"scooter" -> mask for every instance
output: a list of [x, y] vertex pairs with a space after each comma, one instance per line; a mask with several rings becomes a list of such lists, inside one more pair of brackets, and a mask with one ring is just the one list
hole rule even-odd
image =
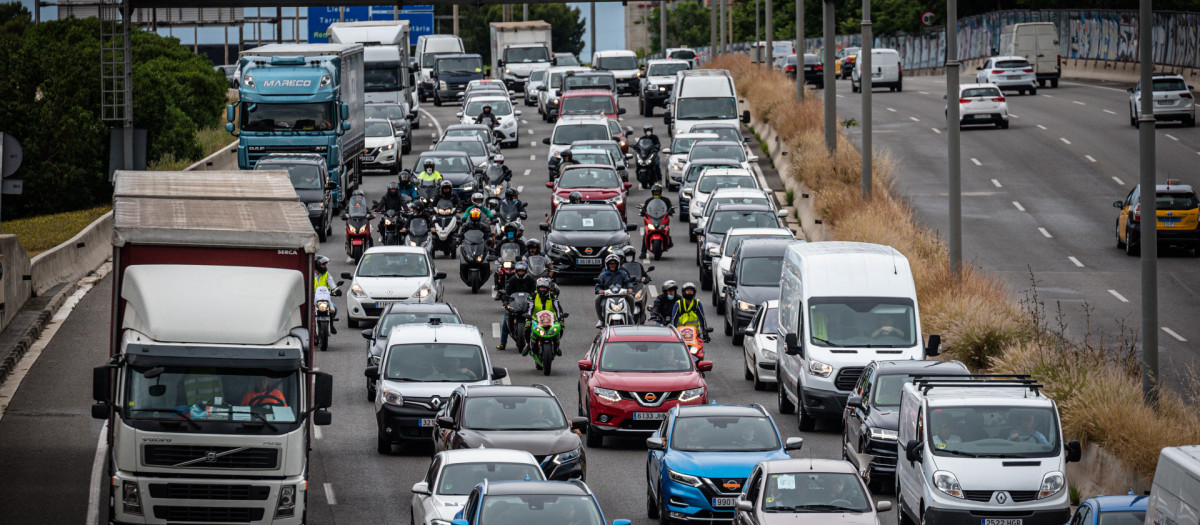
[[505, 193], [509, 186], [509, 182], [510, 176], [504, 172], [503, 168], [500, 165], [490, 164], [480, 177], [481, 186], [486, 200], [486, 207], [495, 212], [498, 208], [500, 202], [504, 197]]
[[455, 248], [454, 235], [458, 227], [456, 208], [450, 200], [443, 198], [438, 201], [433, 209], [433, 230], [434, 234], [431, 255], [439, 250], [444, 252], [447, 257], [453, 257]]
[[561, 355], [560, 343], [563, 333], [562, 321], [570, 314], [564, 314], [561, 318], [557, 318], [554, 313], [546, 310], [534, 313], [530, 326], [530, 340], [528, 346], [528, 352], [532, 355], [536, 368], [542, 371], [548, 377], [551, 373], [553, 360], [556, 356]]
[[507, 297], [505, 307], [507, 314], [507, 331], [519, 351], [523, 355], [526, 353], [527, 339], [526, 313], [529, 307], [529, 294], [522, 292]]
[[508, 278], [514, 274], [515, 270], [515, 266], [520, 257], [520, 247], [516, 243], [506, 242], [500, 246], [499, 255], [496, 259], [497, 265], [495, 272], [495, 277], [494, 288], [492, 294], [493, 298], [498, 299], [501, 291], [505, 289]]
[[337, 281], [333, 291], [323, 286], [317, 287], [314, 293], [314, 301], [316, 313], [317, 339], [317, 344], [321, 351], [326, 351], [333, 321], [333, 305], [332, 296], [341, 296], [341, 291], [338, 289], [345, 281]]
[[644, 246], [643, 250], [653, 254], [654, 260], [659, 260], [664, 252], [668, 250], [672, 245], [670, 234], [670, 221], [671, 211], [662, 199], [652, 199], [644, 209], [640, 204], [638, 209], [643, 212], [644, 226], [645, 233], [643, 239]]
[[633, 297], [632, 303], [634, 307], [634, 316], [637, 325], [646, 323], [646, 306], [648, 299], [648, 294], [644, 286], [652, 281], [647, 272], [654, 271], [654, 265], [643, 269], [641, 263], [635, 261], [623, 263], [622, 268], [629, 274], [633, 281], [632, 287]]
[[408, 246], [418, 246], [424, 248], [428, 253], [431, 249], [432, 241], [428, 220], [422, 215], [415, 215], [409, 220], [408, 231], [404, 244]]
[[433, 205], [438, 199], [438, 195], [440, 190], [439, 183], [428, 180], [421, 180], [417, 187], [418, 200], [422, 209], [426, 209]]
[[641, 185], [642, 189], [648, 189], [654, 184], [661, 181], [661, 172], [656, 163], [659, 149], [649, 137], [643, 136], [634, 144], [633, 148], [636, 153], [636, 177]]
[[617, 285], [614, 285], [608, 289], [600, 292], [606, 298], [602, 309], [603, 317], [602, 321], [605, 326], [626, 325], [631, 325], [635, 324], [635, 317], [631, 309], [632, 299], [631, 301], [632, 290], [624, 289]]
[[699, 330], [696, 326], [685, 325], [685, 326], [676, 327], [689, 350], [694, 362], [698, 362], [704, 358], [704, 344], [703, 340], [699, 335]]
[[496, 217], [499, 219], [501, 224], [507, 224], [513, 222], [520, 222], [527, 219], [527, 212], [521, 209], [519, 205], [515, 202], [507, 200], [500, 200], [495, 209]]
[[469, 230], [463, 235], [463, 239], [459, 249], [460, 253], [460, 276], [465, 285], [470, 287], [472, 293], [477, 293], [491, 276], [490, 259], [488, 255], [488, 243], [483, 232], [476, 230]]
[[387, 210], [384, 215], [383, 222], [383, 230], [381, 233], [381, 244], [387, 246], [393, 246], [401, 244], [401, 219], [396, 210]]

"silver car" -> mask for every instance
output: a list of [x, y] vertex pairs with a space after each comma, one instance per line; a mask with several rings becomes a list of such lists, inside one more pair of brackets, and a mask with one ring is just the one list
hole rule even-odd
[[1036, 71], [1026, 58], [1015, 56], [1002, 56], [990, 58], [981, 66], [977, 68], [978, 72], [976, 78], [978, 84], [992, 84], [1003, 90], [1015, 90], [1022, 94], [1036, 95], [1037, 91]]
[[529, 80], [525, 83], [523, 95], [524, 102], [526, 106], [533, 106], [537, 105], [539, 88], [544, 85], [548, 76], [547, 69], [540, 69], [532, 72], [529, 77]]
[[[1154, 106], [1153, 115], [1157, 121], [1173, 120], [1180, 121], [1185, 127], [1193, 127], [1195, 123], [1195, 104], [1192, 89], [1180, 74], [1156, 73], [1152, 77]], [[1130, 122], [1131, 126], [1140, 127], [1138, 121], [1141, 115], [1141, 87], [1140, 83], [1135, 87], [1130, 89], [1129, 108]]]

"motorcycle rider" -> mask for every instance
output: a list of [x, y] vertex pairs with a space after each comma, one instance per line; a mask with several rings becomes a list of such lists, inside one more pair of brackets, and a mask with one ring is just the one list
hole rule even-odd
[[710, 342], [705, 316], [702, 304], [696, 297], [696, 287], [694, 283], [688, 282], [683, 285], [681, 291], [682, 295], [675, 303], [671, 317], [673, 326], [681, 326], [690, 325], [699, 327], [702, 340], [706, 343]]
[[[536, 280], [528, 271], [528, 267], [527, 263], [523, 261], [518, 261], [514, 268], [514, 275], [507, 280], [501, 297], [503, 305], [507, 306], [512, 295], [518, 293], [526, 293], [531, 295], [536, 292]], [[508, 309], [505, 307], [505, 313], [501, 328], [500, 342], [495, 349], [499, 350], [505, 350], [508, 337], [508, 324], [509, 318]]]
[[553, 183], [557, 176], [562, 170], [564, 166], [571, 165], [577, 165], [581, 163], [573, 158], [573, 154], [569, 148], [560, 152], [560, 159], [556, 167], [556, 171], [551, 171], [550, 174], [549, 181]]
[[482, 193], [476, 192], [471, 195], [470, 201], [463, 213], [462, 218], [463, 222], [467, 220], [468, 216], [472, 210], [479, 210], [487, 217], [490, 222], [496, 221], [494, 212], [492, 210], [485, 206], [485, 199]]
[[[603, 310], [605, 299], [603, 292], [616, 285], [625, 290], [632, 288], [632, 280], [628, 273], [621, 268], [622, 258], [616, 254], [610, 254], [605, 259], [604, 263], [605, 269], [596, 277], [595, 292], [597, 296], [595, 303], [596, 313], [598, 318], [596, 327], [601, 329], [604, 325], [604, 314]], [[630, 298], [626, 296], [627, 308], [633, 309], [629, 302]]]
[[[533, 321], [533, 314], [537, 312], [548, 311], [554, 313], [559, 322], [565, 329], [565, 319], [568, 315], [562, 307], [558, 299], [558, 295], [550, 279], [543, 277], [536, 280], [536, 290], [529, 303], [529, 309], [526, 314], [528, 319], [526, 327], [528, 329]], [[528, 355], [529, 345], [522, 351], [522, 355]], [[561, 350], [556, 354], [561, 356]]]
[[[553, 261], [547, 256], [543, 255], [541, 250], [542, 246], [541, 241], [535, 238], [526, 241], [526, 252], [524, 260], [528, 262], [534, 257], [539, 256], [543, 257], [544, 261], [549, 277], [554, 277], [554, 272]], [[558, 292], [557, 286], [552, 283], [555, 292]]]
[[510, 187], [505, 192], [504, 199], [504, 203], [515, 205], [520, 211], [520, 217], [525, 220], [527, 217], [526, 209], [527, 203], [522, 202], [519, 198], [519, 192], [516, 188]]
[[483, 219], [483, 213], [479, 208], [475, 208], [467, 212], [458, 233], [457, 243], [461, 243], [463, 235], [470, 230], [477, 230], [485, 234], [485, 238], [491, 236], [492, 232], [490, 227]]
[[497, 240], [497, 248], [504, 244], [513, 243], [517, 244], [520, 250], [520, 256], [523, 257], [527, 254], [527, 247], [523, 235], [524, 230], [522, 224], [516, 221], [513, 221], [506, 224], [502, 231], [502, 237]]
[[475, 124], [484, 124], [489, 126], [489, 128], [494, 130], [500, 124], [499, 119], [496, 115], [492, 113], [492, 109], [491, 105], [485, 105], [482, 110], [482, 111], [475, 119]]
[[439, 186], [439, 192], [435, 201], [436, 206], [436, 200], [446, 199], [453, 205], [456, 210], [458, 209], [460, 205], [459, 198], [453, 193], [453, 183], [447, 180], [443, 180]]
[[673, 315], [675, 304], [679, 297], [677, 292], [678, 288], [676, 281], [672, 280], [668, 280], [663, 283], [663, 291], [657, 296], [651, 309], [650, 318], [657, 323], [661, 325], [665, 325], [669, 323]]
[[578, 204], [582, 203], [582, 195], [579, 191], [574, 191], [569, 194], [568, 199], [568, 204]]
[[[375, 206], [374, 211], [379, 212], [384, 212], [392, 210], [396, 211], [399, 218], [404, 218], [403, 214], [407, 211], [407, 203], [399, 191], [399, 183], [395, 182], [389, 182], [387, 186], [387, 190], [382, 200]], [[384, 223], [385, 217], [381, 217], [379, 222], [378, 229], [382, 237], [384, 232]], [[401, 221], [401, 230], [405, 229], [407, 221]]]
[[401, 195], [407, 195], [414, 201], [418, 199], [418, 194], [415, 183], [413, 181], [413, 174], [408, 170], [404, 170], [400, 172], [398, 179], [398, 188]]
[[652, 125], [648, 123], [643, 126], [644, 137], [650, 139], [654, 145], [655, 153], [652, 157], [653, 161], [653, 168], [656, 175], [655, 180], [662, 181], [658, 151], [661, 151], [661, 143], [659, 137], [654, 134]]
[[336, 334], [337, 308], [336, 303], [331, 299], [337, 289], [337, 283], [330, 277], [328, 269], [329, 258], [323, 255], [319, 255], [315, 258], [314, 265], [314, 290], [319, 287], [326, 287], [331, 296], [329, 301], [331, 318], [330, 327], [330, 333]]
[[504, 174], [504, 180], [509, 181], [512, 179], [513, 173], [511, 169], [506, 165], [504, 163], [506, 158], [501, 154], [497, 154], [493, 159], [493, 165], [500, 167]]
[[[660, 199], [667, 205], [667, 214], [670, 215], [673, 211], [673, 205], [671, 200], [663, 194], [663, 187], [661, 183], [655, 183], [651, 189], [652, 196], [645, 201], [640, 207], [640, 213], [643, 217], [646, 216], [646, 208], [650, 203], [656, 199]], [[647, 257], [647, 243], [644, 237], [639, 258], [644, 259]], [[671, 240], [668, 236], [668, 246], [670, 246]], [[650, 234], [648, 229], [643, 236]]]
[[432, 181], [439, 184], [443, 179], [442, 175], [435, 168], [435, 162], [431, 159], [426, 159], [423, 165], [423, 170], [417, 176], [418, 183], [426, 181]]

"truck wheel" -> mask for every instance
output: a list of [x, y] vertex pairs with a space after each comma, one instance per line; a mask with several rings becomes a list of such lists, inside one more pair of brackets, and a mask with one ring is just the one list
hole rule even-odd
[[1039, 79], [1038, 82], [1038, 87], [1042, 87], [1042, 88], [1046, 87], [1046, 80], [1044, 79]]
[[319, 240], [322, 243], [327, 241], [328, 232], [329, 228], [326, 226], [322, 226], [317, 228], [317, 232]]
[[1051, 88], [1057, 88], [1058, 86], [1058, 79], [1051, 79], [1050, 84], [1051, 82]]
[[801, 390], [798, 396], [800, 402], [796, 408], [797, 420], [797, 425], [799, 430], [805, 432], [812, 432], [815, 428], [816, 420], [812, 416], [807, 414], [806, 412], [803, 394]]

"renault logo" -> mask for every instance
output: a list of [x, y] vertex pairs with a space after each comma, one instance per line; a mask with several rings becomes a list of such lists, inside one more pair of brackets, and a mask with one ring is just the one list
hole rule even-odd
[[644, 400], [648, 402], [652, 402], [656, 400], [657, 399], [657, 395], [653, 393], [646, 393], [644, 396]]
[[998, 503], [1003, 504], [1007, 502], [1008, 497], [1006, 492], [999, 492], [996, 498]]
[[436, 409], [437, 408], [441, 406], [442, 400], [437, 396], [433, 396], [431, 399], [430, 403], [432, 407]]
[[721, 486], [729, 492], [741, 490], [741, 483], [736, 480], [731, 479], [725, 481]]

